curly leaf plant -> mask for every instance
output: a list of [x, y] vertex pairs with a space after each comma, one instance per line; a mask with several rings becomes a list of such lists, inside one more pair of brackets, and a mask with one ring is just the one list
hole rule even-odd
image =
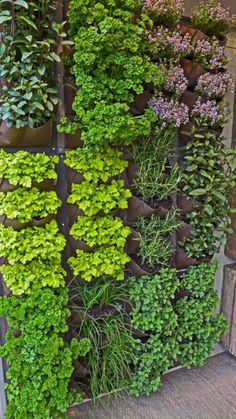
[[36, 188], [29, 189], [27, 188], [20, 188], [14, 191], [5, 193], [0, 192], [0, 215], [4, 215], [10, 219], [14, 219], [18, 220], [22, 223], [30, 221], [33, 219], [41, 219], [45, 217], [50, 214], [56, 214], [58, 209], [61, 205], [61, 200], [57, 196], [57, 194], [53, 191], [40, 191]]
[[2, 148], [0, 151], [0, 178], [8, 180], [11, 185], [17, 186], [17, 185], [30, 188], [33, 183], [40, 183], [46, 180], [57, 180], [57, 175], [55, 169], [56, 165], [59, 160], [58, 156], [49, 156], [44, 153], [38, 153], [34, 154], [26, 151], [21, 150], [15, 153], [6, 153]]
[[69, 344], [65, 342], [63, 336], [68, 330], [67, 322], [70, 312], [67, 307], [68, 299], [67, 290], [62, 288], [54, 291], [49, 288], [43, 289], [33, 288], [30, 295], [20, 298], [13, 296], [9, 298], [0, 298], [0, 316], [7, 314], [9, 328], [6, 335], [6, 343], [0, 350], [0, 355], [5, 357], [10, 366], [7, 375], [10, 381], [6, 386], [8, 401], [6, 419], [32, 418], [43, 419], [50, 419], [54, 417], [60, 417], [74, 401], [82, 399], [82, 393], [78, 393], [68, 388], [73, 369], [73, 362], [80, 356], [85, 356], [90, 349], [89, 339], [82, 339], [78, 341], [74, 338]]
[[157, 66], [151, 62], [148, 52], [148, 44], [146, 37], [145, 25], [141, 18], [141, 6], [139, 0], [132, 0], [121, 4], [119, 0], [107, 2], [103, 0], [95, 6], [94, 1], [90, 0], [84, 5], [83, 0], [72, 0], [68, 11], [71, 38], [74, 42], [74, 51], [72, 71], [74, 75], [77, 91], [73, 104], [73, 109], [76, 115], [75, 119], [72, 123], [63, 118], [58, 130], [73, 134], [78, 129], [82, 129], [82, 138], [87, 145], [98, 148], [108, 144], [130, 144], [135, 138], [149, 134], [153, 122], [157, 119], [151, 109], [146, 109], [143, 115], [135, 117], [130, 113], [130, 107], [136, 95], [143, 93], [145, 87], [159, 86], [163, 82], [163, 78]]

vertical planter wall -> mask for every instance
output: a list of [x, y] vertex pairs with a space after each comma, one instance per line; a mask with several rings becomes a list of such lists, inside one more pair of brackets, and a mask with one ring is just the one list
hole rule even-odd
[[[8, 296], [1, 300], [0, 314], [7, 314], [9, 327], [1, 353], [10, 363], [8, 376], [11, 381], [7, 386], [8, 406], [6, 418], [23, 417], [48, 418], [60, 415], [74, 402], [124, 389], [137, 396], [158, 390], [162, 372], [174, 366], [203, 365], [226, 326], [223, 315], [214, 314], [219, 302], [213, 287], [217, 265], [212, 259], [219, 246], [219, 236], [229, 231], [230, 206], [227, 201], [235, 184], [234, 150], [224, 147], [221, 132], [228, 113], [222, 98], [232, 90], [232, 81], [224, 69], [226, 58], [222, 39], [231, 27], [231, 20], [227, 13], [227, 27], [222, 28], [215, 3], [211, 0], [207, 6], [215, 25], [213, 33], [204, 33], [208, 26], [201, 15], [202, 5], [193, 13], [194, 30], [179, 25], [184, 8], [182, 2], [162, 1], [101, 2], [96, 6], [94, 1], [72, 0], [58, 7], [57, 16], [61, 22], [68, 19], [64, 34], [60, 23], [55, 24], [50, 2], [29, 5], [25, 2], [15, 2], [10, 11], [2, 3], [0, 16], [3, 27], [3, 43], [0, 71], [6, 87], [0, 99], [0, 113], [3, 117], [1, 147], [46, 146], [33, 154], [25, 150], [0, 153], [0, 270]], [[6, 96], [18, 91], [17, 74], [12, 78], [10, 69], [17, 58], [17, 69], [22, 67], [32, 83], [15, 96], [10, 106]], [[54, 89], [55, 79], [50, 77], [52, 65], [60, 59], [55, 50], [63, 51], [57, 69], [60, 120], [52, 134], [51, 116], [58, 99]], [[21, 44], [18, 32], [26, 30], [27, 44]], [[55, 168], [58, 158], [59, 153], [59, 182], [57, 186]], [[8, 58], [13, 38], [16, 44]], [[41, 39], [49, 39], [44, 49]], [[23, 9], [28, 23], [22, 16]]]

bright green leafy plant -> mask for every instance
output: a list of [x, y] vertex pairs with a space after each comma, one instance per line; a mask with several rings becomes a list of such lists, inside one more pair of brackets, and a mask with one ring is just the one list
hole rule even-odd
[[44, 153], [38, 153], [34, 154], [26, 151], [21, 150], [15, 153], [6, 153], [2, 148], [0, 151], [0, 177], [8, 180], [10, 184], [15, 186], [17, 185], [27, 187], [31, 187], [33, 182], [40, 183], [47, 179], [53, 180], [57, 180], [57, 175], [55, 171], [55, 167], [59, 160], [58, 156], [48, 156]]
[[64, 341], [63, 335], [68, 329], [66, 322], [70, 314], [67, 306], [68, 299], [66, 289], [59, 288], [56, 292], [49, 289], [40, 289], [34, 288], [29, 296], [21, 298], [13, 297], [0, 299], [0, 316], [7, 314], [9, 328], [6, 335], [6, 343], [0, 350], [0, 354], [5, 357], [10, 365], [7, 375], [11, 382], [5, 385], [9, 402], [6, 414], [7, 419], [31, 418], [44, 419], [50, 419], [54, 416], [59, 417], [76, 399], [81, 401], [82, 395], [69, 390], [69, 383], [73, 369], [73, 361], [80, 356], [85, 356], [90, 348], [89, 339], [74, 340], [69, 344]]
[[90, 253], [88, 253], [82, 250], [76, 250], [77, 257], [71, 257], [68, 262], [72, 269], [75, 276], [79, 276], [86, 281], [90, 281], [94, 278], [105, 277], [103, 276], [112, 277], [117, 280], [124, 280], [124, 268], [126, 263], [130, 261], [129, 256], [125, 253], [123, 249], [117, 248], [116, 246], [112, 246], [106, 247], [102, 246]]
[[77, 172], [82, 174], [87, 181], [91, 181], [95, 183], [99, 181], [106, 182], [113, 176], [117, 175], [123, 172], [128, 165], [128, 161], [122, 160], [122, 152], [114, 148], [105, 147], [107, 148], [98, 152], [93, 150], [89, 150], [86, 148], [79, 148], [76, 150], [67, 151], [66, 154], [65, 164]]
[[170, 165], [170, 160], [174, 152], [174, 147], [175, 131], [168, 129], [163, 130], [160, 129], [155, 132], [146, 140], [141, 142], [137, 142], [133, 144], [132, 152], [134, 161], [138, 168], [138, 170], [134, 178], [134, 186], [139, 196], [147, 202], [160, 201], [169, 197], [177, 191], [181, 176], [180, 169], [177, 164]]
[[225, 242], [224, 233], [231, 232], [229, 228], [230, 220], [230, 216], [232, 209], [229, 201], [236, 183], [236, 165], [235, 160], [236, 150], [226, 147], [219, 136], [212, 132], [206, 132], [198, 133], [193, 130], [191, 134], [195, 141], [189, 141], [186, 147], [184, 177], [184, 191], [186, 195], [198, 201], [198, 208], [194, 209], [191, 213], [187, 215], [187, 222], [192, 226], [192, 232], [191, 236], [183, 241], [184, 248], [190, 256], [200, 260], [203, 257], [212, 256], [219, 248], [220, 244]]
[[179, 213], [177, 209], [173, 209], [168, 211], [163, 219], [155, 215], [150, 218], [139, 217], [134, 226], [138, 234], [137, 238], [139, 245], [138, 255], [141, 259], [142, 263], [147, 263], [152, 269], [158, 265], [156, 264], [168, 265], [171, 257], [174, 252], [174, 247], [170, 240], [170, 236], [174, 231], [178, 230], [182, 223], [179, 219]]
[[36, 188], [29, 189], [27, 188], [20, 188], [14, 191], [6, 193], [0, 192], [0, 215], [4, 215], [10, 219], [16, 219], [23, 223], [29, 221], [33, 219], [41, 219], [45, 217], [50, 214], [56, 214], [58, 209], [61, 205], [61, 200], [59, 199], [54, 191], [40, 191]]
[[[135, 95], [141, 94], [146, 86], [160, 85], [163, 80], [158, 68], [150, 59], [147, 53], [148, 49], [148, 43], [146, 39], [145, 24], [140, 19], [141, 8], [139, 0], [133, 0], [120, 4], [119, 0], [108, 2], [103, 0], [96, 4], [91, 0], [86, 5], [86, 9], [82, 0], [74, 0], [70, 1], [69, 16], [71, 37], [75, 44], [73, 73], [74, 73], [77, 91], [73, 106], [76, 116], [71, 128], [73, 133], [77, 125], [77, 129], [82, 129], [82, 138], [87, 144], [97, 148], [109, 143], [114, 144], [129, 144], [133, 139], [149, 133], [153, 122], [156, 118], [153, 112], [148, 108], [143, 115], [135, 117], [129, 111], [130, 105], [134, 100]], [[64, 120], [59, 130], [69, 132], [70, 128], [70, 123]]]
[[109, 215], [102, 217], [94, 217], [80, 216], [74, 224], [71, 229], [70, 233], [75, 239], [79, 239], [84, 241], [91, 247], [98, 245], [115, 245], [121, 248], [125, 245], [127, 237], [130, 235], [131, 231], [129, 227], [125, 227], [121, 219], [117, 217], [113, 217]]
[[57, 262], [61, 262], [61, 253], [65, 246], [65, 239], [63, 235], [59, 233], [58, 227], [56, 221], [52, 221], [44, 227], [30, 227], [16, 232], [12, 227], [5, 227], [0, 224], [0, 255], [8, 259], [8, 261], [11, 265], [18, 262], [26, 264], [34, 259], [44, 260]]
[[114, 180], [109, 184], [104, 184], [98, 185], [89, 181], [85, 181], [80, 184], [72, 184], [72, 192], [68, 199], [68, 203], [73, 204], [77, 204], [84, 212], [88, 216], [92, 216], [96, 214], [102, 210], [107, 215], [112, 209], [119, 208], [124, 209], [128, 207], [128, 200], [131, 196], [130, 191], [124, 187], [124, 180]]
[[2, 265], [0, 269], [3, 279], [6, 285], [11, 291], [13, 295], [30, 294], [33, 287], [42, 288], [47, 287], [56, 288], [65, 286], [65, 280], [66, 272], [57, 261], [52, 260], [51, 262], [36, 260], [34, 260], [24, 265], [20, 263], [18, 263], [11, 265]]

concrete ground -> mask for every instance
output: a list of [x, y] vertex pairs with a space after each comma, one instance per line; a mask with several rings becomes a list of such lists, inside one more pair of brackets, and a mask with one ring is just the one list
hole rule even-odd
[[147, 397], [135, 398], [122, 398], [115, 401], [110, 401], [109, 406], [105, 408], [100, 405], [95, 411], [89, 403], [71, 408], [70, 413], [70, 417], [82, 419], [236, 419], [236, 359], [227, 353], [223, 353], [209, 359], [205, 367], [201, 368], [194, 368], [190, 370], [185, 369], [177, 370], [167, 375], [163, 376], [161, 390]]

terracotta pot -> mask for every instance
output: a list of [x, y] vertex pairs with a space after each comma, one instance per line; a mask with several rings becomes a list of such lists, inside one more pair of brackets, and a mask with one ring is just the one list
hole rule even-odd
[[180, 63], [184, 71], [185, 77], [187, 78], [188, 82], [188, 87], [191, 88], [196, 86], [199, 78], [200, 76], [205, 74], [207, 71], [203, 69], [203, 67], [196, 63], [190, 60], [186, 59], [181, 59]]
[[142, 115], [147, 107], [148, 107], [148, 103], [152, 96], [151, 92], [145, 91], [141, 94], [136, 96], [133, 103], [130, 108], [130, 112], [135, 116]]
[[153, 208], [146, 203], [142, 200], [134, 196], [128, 200], [128, 209], [126, 210], [125, 219], [127, 222], [131, 222], [135, 221], [139, 217], [144, 217], [148, 218], [149, 217], [153, 214], [155, 214], [161, 217], [163, 217], [166, 213], [167, 209], [161, 206], [156, 208]]
[[4, 121], [1, 122], [0, 129], [0, 146], [5, 147], [33, 147], [46, 146], [50, 144], [52, 139], [52, 134], [53, 124], [51, 120], [40, 127], [36, 128], [25, 127], [21, 128], [12, 127], [8, 128]]
[[190, 35], [192, 43], [193, 42], [195, 42], [199, 40], [204, 40], [208, 39], [208, 36], [204, 34], [204, 33], [199, 30], [195, 28], [190, 27], [185, 25], [180, 25], [181, 34], [184, 35], [188, 33]]
[[191, 112], [199, 97], [198, 95], [193, 92], [189, 90], [187, 90], [183, 95], [181, 98], [181, 102], [189, 107], [189, 112]]

